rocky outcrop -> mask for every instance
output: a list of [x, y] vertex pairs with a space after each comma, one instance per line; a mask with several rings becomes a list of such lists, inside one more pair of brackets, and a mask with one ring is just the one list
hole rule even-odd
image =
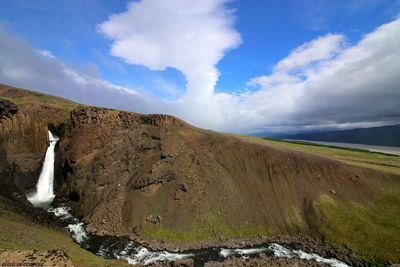
[[53, 266], [74, 267], [74, 265], [68, 257], [65, 252], [60, 249], [44, 252], [40, 252], [36, 250], [7, 250], [0, 253], [0, 266]]
[[[175, 117], [163, 115], [144, 115], [102, 108], [86, 107], [80, 107], [71, 112], [71, 128], [68, 136], [61, 140], [60, 147], [65, 159], [64, 166], [66, 170], [66, 183], [69, 188], [59, 194], [68, 196], [74, 192], [79, 196], [79, 204], [76, 209], [77, 213], [85, 216], [87, 221], [94, 222], [87, 227], [102, 233], [110, 233], [110, 228], [115, 233], [123, 233], [125, 216], [122, 211], [131, 190], [143, 191], [152, 185], [156, 186], [161, 183], [168, 183], [176, 179], [175, 172], [176, 166], [170, 164], [170, 156], [161, 156], [161, 141], [158, 133], [144, 130], [163, 127], [167, 130], [184, 127], [185, 123]], [[96, 225], [108, 225], [107, 228], [97, 227]]]
[[15, 184], [13, 180], [13, 170], [7, 160], [7, 154], [3, 147], [2, 147], [0, 143], [0, 195], [1, 195], [11, 201], [18, 203], [22, 203], [26, 205], [31, 204], [27, 200], [24, 194]]
[[3, 119], [11, 117], [12, 115], [17, 113], [18, 109], [17, 105], [16, 105], [10, 101], [4, 99], [0, 99], [0, 119]]
[[[0, 119], [0, 147], [3, 152], [2, 163], [4, 166], [7, 164], [11, 168], [12, 178], [16, 186], [22, 190], [33, 188], [40, 171], [43, 158], [48, 143], [47, 125], [42, 121], [30, 115], [21, 113], [17, 113], [17, 109], [16, 105], [12, 104], [12, 110], [10, 110], [10, 101], [4, 105], [4, 99], [0, 104], [0, 108], [2, 115]], [[1, 169], [5, 171], [7, 167]]]

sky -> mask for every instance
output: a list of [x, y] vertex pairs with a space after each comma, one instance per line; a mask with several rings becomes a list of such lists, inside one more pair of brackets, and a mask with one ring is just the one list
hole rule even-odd
[[379, 126], [400, 123], [400, 0], [146, 0], [124, 1], [92, 0], [0, 0], [0, 83], [47, 93], [71, 99], [81, 103], [143, 113], [163, 113], [177, 116], [196, 126], [208, 129], [247, 134], [267, 134]]

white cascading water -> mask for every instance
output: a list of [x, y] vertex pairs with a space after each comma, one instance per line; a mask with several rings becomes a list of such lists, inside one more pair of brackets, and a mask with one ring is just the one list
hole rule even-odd
[[51, 203], [55, 196], [53, 191], [54, 175], [55, 148], [57, 142], [58, 142], [59, 138], [55, 136], [48, 130], [50, 144], [47, 149], [40, 176], [36, 185], [36, 191], [30, 196], [28, 196], [28, 200], [36, 207], [47, 207]]

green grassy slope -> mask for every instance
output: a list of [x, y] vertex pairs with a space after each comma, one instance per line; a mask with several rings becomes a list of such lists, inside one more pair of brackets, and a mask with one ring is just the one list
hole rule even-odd
[[[387, 262], [400, 263], [400, 193], [399, 188], [394, 188], [383, 194], [375, 194], [371, 203], [367, 205], [362, 205], [356, 202], [346, 203], [340, 203], [336, 201], [331, 197], [327, 195], [321, 195], [319, 200], [314, 202], [314, 207], [319, 213], [321, 219], [318, 223], [318, 228], [322, 238], [328, 243], [334, 246], [345, 246], [354, 250], [357, 254], [368, 262], [373, 266], [386, 266]], [[234, 135], [249, 142], [253, 142], [276, 148], [294, 150], [313, 154], [340, 161], [350, 165], [369, 168], [380, 171], [400, 175], [400, 156], [365, 151], [358, 149], [338, 148], [305, 142], [278, 140], [280, 139], [268, 139], [257, 137]]]
[[370, 205], [365, 207], [357, 203], [351, 203], [345, 206], [338, 203], [326, 195], [322, 196], [320, 200], [316, 205], [317, 209], [324, 214], [328, 222], [320, 226], [320, 232], [326, 239], [330, 243], [336, 246], [345, 245], [351, 248], [373, 265], [383, 265], [383, 263], [390, 261], [396, 263], [400, 262], [400, 191], [393, 191], [392, 193], [378, 196], [375, 197], [374, 202]]
[[15, 211], [14, 207], [0, 199], [0, 250], [13, 249], [46, 251], [61, 248], [66, 253], [76, 266], [129, 266], [122, 261], [112, 260], [106, 260], [91, 253], [81, 248], [67, 235], [55, 229], [35, 223], [28, 218]]
[[243, 136], [233, 135], [247, 141], [273, 147], [293, 150], [305, 152], [314, 154], [328, 158], [340, 161], [347, 164], [360, 167], [364, 167], [393, 174], [400, 174], [400, 156], [399, 156], [376, 152], [370, 152], [366, 150], [347, 148], [338, 148], [316, 144], [315, 143], [296, 141], [289, 141], [277, 139], [268, 139], [260, 137], [248, 136]]
[[0, 85], [0, 94], [1, 98], [8, 100], [17, 104], [44, 104], [56, 107], [56, 108], [60, 108], [66, 111], [70, 111], [79, 105], [79, 104], [73, 101], [59, 97], [47, 94], [29, 90], [16, 88], [1, 84]]

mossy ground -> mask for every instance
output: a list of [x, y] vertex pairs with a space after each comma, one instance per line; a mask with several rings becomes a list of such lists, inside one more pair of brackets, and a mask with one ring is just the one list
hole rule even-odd
[[64, 251], [74, 263], [80, 266], [129, 266], [122, 261], [112, 260], [107, 260], [97, 256], [81, 248], [76, 244], [72, 240], [69, 236], [55, 229], [34, 223], [28, 219], [13, 211], [13, 208], [7, 204], [0, 202], [0, 249], [3, 250], [10, 249], [33, 250], [37, 250], [43, 252], [48, 250], [52, 250], [60, 248]]
[[372, 204], [366, 207], [354, 202], [347, 206], [339, 204], [332, 199], [326, 196], [322, 197], [316, 207], [327, 219], [319, 228], [322, 235], [332, 244], [338, 246], [343, 244], [352, 249], [373, 265], [380, 265], [390, 261], [396, 263], [400, 263], [400, 192], [396, 191], [389, 194], [377, 196]]
[[[187, 199], [187, 202], [181, 205], [188, 205], [178, 210], [184, 214], [177, 214], [173, 223], [164, 221], [154, 224], [150, 222], [146, 222], [141, 232], [145, 238], [156, 240], [177, 241], [186, 241], [191, 242], [196, 241], [225, 239], [242, 238], [249, 238], [262, 236], [267, 237], [273, 236], [277, 233], [271, 228], [265, 229], [266, 228], [258, 225], [249, 225], [245, 223], [235, 223], [225, 218], [216, 206], [210, 206], [208, 202], [204, 201], [197, 202], [196, 207], [197, 211], [192, 214], [190, 210], [193, 206], [189, 203], [194, 199]], [[155, 198], [148, 197], [145, 205], [134, 206], [133, 219], [130, 227], [134, 227], [142, 223], [142, 218], [146, 218], [150, 215], [154, 218], [158, 217], [167, 218], [167, 210], [175, 208], [168, 205], [169, 197], [173, 196], [175, 187], [162, 186], [158, 190], [158, 194], [154, 195]], [[194, 220], [185, 221], [188, 216], [196, 216]], [[195, 195], [192, 189], [191, 194]], [[142, 195], [137, 197], [143, 197]]]
[[143, 230], [143, 233], [146, 238], [159, 240], [178, 241], [193, 241], [210, 240], [214, 240], [220, 237], [228, 239], [239, 238], [246, 238], [262, 236], [265, 237], [275, 235], [273, 230], [266, 231], [259, 227], [248, 227], [240, 229], [218, 228], [211, 231], [205, 228], [201, 228], [201, 227], [194, 231], [188, 232], [179, 232], [167, 229], [165, 229], [162, 225], [156, 226], [152, 224], [148, 224]]
[[8, 100], [17, 104], [46, 104], [51, 105], [55, 107], [60, 108], [66, 111], [70, 111], [77, 107], [79, 104], [75, 102], [62, 98], [46, 94], [28, 90], [24, 90], [25, 95], [17, 97], [18, 98], [1, 96], [1, 98]]
[[[242, 238], [249, 238], [262, 236], [263, 237], [270, 237], [275, 236], [276, 232], [272, 228], [268, 229], [263, 229], [263, 227], [257, 226], [247, 226], [239, 228], [232, 227], [225, 223], [219, 218], [214, 216], [209, 219], [207, 223], [197, 224], [190, 227], [191, 231], [185, 232], [180, 232], [168, 229], [167, 229], [161, 224], [156, 225], [150, 223], [145, 226], [143, 230], [143, 233], [146, 238], [159, 240], [178, 241], [190, 241], [213, 240], [221, 238], [227, 239]], [[208, 226], [212, 224], [212, 228]]]

